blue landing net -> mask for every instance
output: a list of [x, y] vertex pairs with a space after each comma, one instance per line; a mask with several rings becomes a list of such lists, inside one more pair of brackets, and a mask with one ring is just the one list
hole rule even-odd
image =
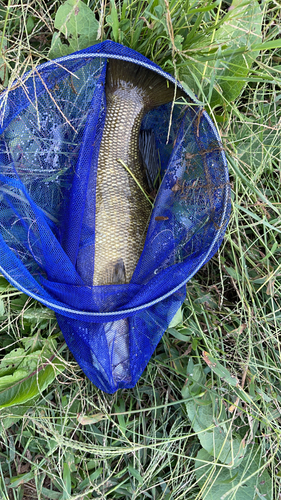
[[38, 66], [0, 96], [0, 271], [15, 287], [39, 301], [54, 311], [68, 346], [87, 377], [99, 388], [111, 394], [120, 388], [131, 388], [136, 384], [164, 332], [185, 298], [185, 284], [217, 251], [223, 239], [230, 213], [230, 189], [226, 161], [219, 136], [207, 113], [187, 96], [186, 104], [177, 105], [167, 104], [147, 112], [140, 129], [153, 131], [162, 177], [151, 215], [143, 250], [130, 283], [121, 285], [90, 286], [83, 281], [77, 270], [77, 252], [90, 238], [94, 241], [95, 233], [89, 234], [83, 224], [83, 213], [91, 179], [95, 176], [100, 145], [106, 113], [105, 83], [107, 60], [111, 58], [130, 61], [148, 68], [174, 83], [175, 79], [141, 54], [110, 40], [89, 48]]

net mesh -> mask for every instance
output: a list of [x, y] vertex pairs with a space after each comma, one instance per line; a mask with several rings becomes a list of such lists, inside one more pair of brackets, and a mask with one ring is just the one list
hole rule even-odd
[[[166, 104], [148, 112], [142, 121], [141, 130], [153, 130], [162, 179], [151, 215], [144, 246], [130, 283], [114, 285], [92, 286], [84, 282], [77, 270], [77, 256], [82, 247], [95, 242], [95, 231], [90, 230], [83, 217], [86, 201], [92, 203], [93, 219], [95, 212], [95, 182], [100, 145], [106, 113], [105, 81], [108, 58], [127, 60], [146, 67], [175, 83], [173, 77], [137, 52], [110, 41], [105, 42], [39, 66], [27, 74], [0, 97], [0, 269], [4, 276], [15, 286], [55, 311], [59, 325], [70, 349], [83, 371], [96, 386], [111, 394], [119, 388], [132, 388], [142, 373], [160, 339], [185, 297], [185, 284], [217, 251], [224, 235], [230, 212], [230, 191], [225, 157], [217, 131], [205, 111], [187, 97], [187, 103], [178, 105]], [[85, 271], [93, 274], [94, 260], [92, 252], [85, 252]]]

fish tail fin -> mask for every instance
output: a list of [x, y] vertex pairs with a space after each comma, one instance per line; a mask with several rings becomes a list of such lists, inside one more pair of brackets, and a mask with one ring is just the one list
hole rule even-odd
[[[167, 103], [173, 100], [175, 96], [175, 85], [164, 77], [150, 69], [138, 64], [116, 59], [109, 59], [107, 70], [107, 84], [108, 92], [112, 93], [120, 88], [128, 90], [136, 89], [137, 91], [143, 98], [146, 111]], [[176, 98], [178, 98], [185, 95], [183, 91], [177, 88]]]
[[124, 262], [122, 258], [119, 258], [116, 262], [111, 262], [107, 269], [105, 274], [106, 274], [105, 278], [103, 278], [107, 281], [103, 284], [122, 284], [126, 283], [126, 275]]
[[130, 367], [129, 333], [129, 323], [127, 318], [104, 324], [104, 329], [108, 345], [109, 355], [111, 363], [112, 374], [114, 382], [118, 389], [118, 384], [121, 382], [130, 382], [132, 377]]

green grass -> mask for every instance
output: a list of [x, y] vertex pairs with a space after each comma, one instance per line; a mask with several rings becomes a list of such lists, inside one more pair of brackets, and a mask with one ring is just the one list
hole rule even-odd
[[[0, 353], [27, 346], [30, 340], [40, 347], [48, 337], [64, 370], [57, 374], [53, 382], [30, 402], [0, 410], [0, 499], [26, 500], [39, 499], [187, 499], [202, 500], [279, 499], [281, 495], [280, 441], [281, 437], [281, 361], [280, 326], [281, 322], [280, 279], [281, 274], [280, 103], [281, 59], [280, 38], [280, 6], [275, 2], [251, 2], [243, 16], [230, 9], [230, 2], [145, 1], [95, 2], [89, 0], [86, 5], [96, 14], [91, 36], [118, 41], [139, 51], [179, 78], [191, 95], [196, 94], [218, 125], [228, 157], [232, 191], [232, 214], [223, 244], [216, 255], [187, 285], [187, 295], [183, 308], [183, 322], [167, 331], [135, 389], [119, 391], [113, 395], [104, 394], [88, 381], [66, 347], [53, 314], [0, 279], [0, 310], [1, 318]], [[62, 1], [12, 0], [0, 3], [0, 19], [2, 59], [0, 77], [4, 88], [28, 69], [48, 58], [53, 36], [57, 32], [57, 46], [53, 42], [51, 55], [83, 47], [90, 39], [77, 32], [66, 32], [58, 12]]]

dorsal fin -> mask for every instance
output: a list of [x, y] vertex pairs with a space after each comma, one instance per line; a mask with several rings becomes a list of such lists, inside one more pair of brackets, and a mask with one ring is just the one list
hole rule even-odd
[[141, 130], [139, 138], [139, 147], [142, 159], [143, 164], [146, 172], [146, 175], [149, 187], [151, 191], [155, 188], [155, 182], [159, 172], [159, 164], [158, 164], [156, 147], [155, 138], [153, 130]]

